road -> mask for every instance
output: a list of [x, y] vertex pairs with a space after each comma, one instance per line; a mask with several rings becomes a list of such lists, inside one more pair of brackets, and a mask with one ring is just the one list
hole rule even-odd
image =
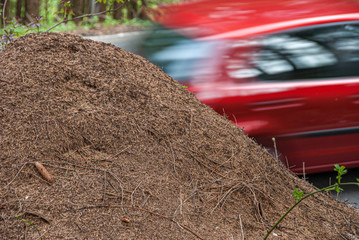
[[[344, 190], [338, 197], [335, 192], [332, 193], [334, 197], [341, 201], [344, 201], [359, 208], [359, 187], [355, 186], [347, 186], [343, 187]], [[307, 176], [306, 175], [307, 182], [308, 181], [318, 188], [322, 188], [327, 186], [336, 181], [336, 172], [329, 172], [331, 173], [326, 173], [314, 174]], [[347, 174], [343, 176], [342, 182], [357, 182], [356, 178], [359, 178], [359, 168], [355, 169], [348, 169], [348, 173]]]
[[[103, 35], [101, 36], [85, 37], [97, 41], [103, 41], [101, 42], [111, 43], [118, 47], [122, 48], [128, 51], [136, 54], [141, 55], [141, 53], [138, 49], [139, 41], [140, 43], [141, 38], [145, 37], [146, 32], [132, 32], [128, 33], [123, 33], [111, 35]], [[316, 187], [321, 188], [328, 186], [329, 183], [334, 183], [336, 179], [336, 175], [334, 171], [330, 173], [326, 173], [307, 175], [306, 179]], [[344, 201], [355, 206], [359, 209], [359, 188], [355, 186], [350, 186], [346, 187], [343, 187], [344, 191], [339, 197], [334, 192], [333, 195], [335, 197], [340, 201]], [[359, 178], [359, 168], [357, 169], [350, 169], [347, 174], [343, 176], [343, 182], [356, 181], [356, 178]]]
[[110, 43], [127, 51], [136, 54], [141, 55], [141, 53], [138, 49], [138, 46], [142, 38], [145, 37], [146, 33], [145, 31], [140, 31], [142, 32], [129, 32], [110, 35], [93, 36], [87, 37], [83, 37], [90, 39], [103, 42]]

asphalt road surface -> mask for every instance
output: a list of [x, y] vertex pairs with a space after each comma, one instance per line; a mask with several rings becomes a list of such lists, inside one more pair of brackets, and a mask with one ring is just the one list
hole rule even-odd
[[[111, 35], [106, 35], [89, 37], [85, 37], [96, 41], [100, 41], [112, 44], [123, 49], [136, 54], [141, 55], [141, 53], [138, 49], [138, 45], [141, 39], [141, 38], [145, 37], [146, 32], [131, 32], [129, 33], [123, 33]], [[336, 172], [332, 171], [334, 172], [308, 175], [306, 176], [306, 180], [308, 181], [318, 188], [322, 188], [328, 186], [336, 181]], [[343, 187], [344, 191], [338, 196], [333, 191], [333, 197], [334, 197], [341, 201], [344, 201], [359, 208], [359, 187], [353, 186], [346, 186], [348, 187]], [[357, 169], [349, 169], [347, 174], [343, 176], [342, 182], [356, 182], [356, 178], [359, 178], [359, 168]]]
[[129, 52], [136, 54], [141, 55], [141, 53], [138, 49], [138, 46], [141, 40], [141, 39], [145, 37], [146, 33], [145, 31], [142, 31], [138, 32], [129, 32], [110, 35], [105, 35], [85, 37], [83, 38], [86, 38], [107, 43], [111, 43], [116, 46], [121, 48]]
[[[346, 186], [341, 188], [345, 189], [344, 190], [338, 197], [336, 193], [337, 192], [332, 192], [333, 196], [334, 197], [341, 201], [347, 202], [347, 203], [359, 208], [359, 187], [355, 186]], [[332, 171], [334, 172], [308, 175], [306, 176], [306, 180], [313, 184], [315, 186], [319, 188], [322, 188], [330, 185], [331, 184], [335, 183], [336, 179], [336, 172]], [[348, 169], [348, 173], [343, 176], [342, 182], [357, 182], [356, 178], [359, 178], [359, 168], [355, 168], [357, 169]]]

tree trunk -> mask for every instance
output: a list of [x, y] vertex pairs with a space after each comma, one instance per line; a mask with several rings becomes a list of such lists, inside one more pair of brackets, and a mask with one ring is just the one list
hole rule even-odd
[[[104, 3], [100, 3], [99, 12], [107, 11], [106, 10], [106, 4]], [[97, 17], [99, 17], [99, 21], [101, 22], [105, 21], [106, 17], [106, 13], [104, 14], [102, 14]]]
[[139, 18], [142, 19], [148, 19], [147, 15], [146, 17], [146, 12], [145, 14], [148, 4], [147, 0], [141, 0], [141, 7], [138, 13], [137, 13]]
[[[74, 17], [75, 17], [79, 16], [84, 15], [84, 0], [73, 0], [71, 1], [72, 5], [72, 10], [74, 13]], [[80, 17], [79, 19], [75, 19], [74, 22], [78, 24], [79, 23], [83, 20]]]
[[[122, 19], [123, 15], [121, 6], [120, 8], [113, 12], [113, 18], [117, 20], [118, 20]], [[115, 0], [113, 4], [113, 9], [115, 9], [122, 5], [121, 1], [120, 3], [117, 3]]]
[[129, 0], [127, 4], [127, 18], [129, 19], [133, 19], [137, 17], [137, 10], [138, 12], [137, 5], [137, 0]]
[[2, 3], [1, 7], [3, 11], [3, 13], [1, 15], [1, 25], [3, 28], [4, 24], [3, 19], [3, 15], [4, 13], [5, 21], [5, 22], [10, 19], [10, 0], [7, 1], [6, 3], [5, 10], [4, 8], [5, 0], [0, 0], [1, 5]]
[[25, 16], [28, 21], [32, 22], [34, 16], [39, 16], [39, 15], [41, 0], [25, 0]]
[[16, 10], [15, 15], [18, 22], [22, 22], [23, 21], [23, 17], [24, 17], [22, 13], [23, 1], [24, 0], [16, 0]]
[[90, 0], [83, 0], [84, 7], [83, 10], [83, 14], [89, 14], [90, 12], [90, 3], [91, 5]]

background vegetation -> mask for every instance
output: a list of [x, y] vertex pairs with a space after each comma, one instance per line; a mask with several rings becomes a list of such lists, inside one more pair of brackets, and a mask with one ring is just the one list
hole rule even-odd
[[[69, 20], [74, 19], [74, 21], [66, 21], [67, 25], [62, 25], [56, 28], [57, 31], [72, 30], [80, 25], [85, 28], [93, 26], [97, 24], [109, 25], [122, 24], [149, 24], [146, 9], [155, 8], [161, 4], [178, 2], [181, 0], [71, 0], [73, 1], [65, 0], [0, 0], [1, 28], [4, 29], [22, 26], [35, 27], [38, 31], [42, 31], [64, 20]], [[76, 18], [83, 15], [92, 15], [82, 18]], [[29, 29], [17, 30], [22, 33]], [[0, 35], [4, 35], [3, 31]]]

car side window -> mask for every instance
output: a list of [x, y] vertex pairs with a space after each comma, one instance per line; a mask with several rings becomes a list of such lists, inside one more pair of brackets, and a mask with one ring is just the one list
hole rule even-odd
[[202, 67], [201, 64], [203, 59], [207, 59], [211, 57], [211, 50], [217, 45], [213, 42], [204, 42], [191, 39], [172, 30], [159, 26], [152, 30], [144, 41], [142, 45], [145, 57], [153, 63], [164, 70], [169, 75], [181, 83], [186, 83], [192, 80], [194, 76], [202, 74], [201, 71]]
[[[359, 76], [359, 23], [345, 23], [347, 24], [325, 25], [307, 28], [300, 30], [276, 34], [257, 39], [256, 47], [251, 51], [250, 56], [246, 56], [249, 63], [245, 68], [238, 68], [235, 73], [251, 73], [252, 76], [263, 81], [290, 81], [301, 80], [324, 79], [355, 77]], [[241, 78], [240, 74], [232, 74], [231, 77], [237, 79]], [[240, 59], [231, 58], [232, 63]]]

